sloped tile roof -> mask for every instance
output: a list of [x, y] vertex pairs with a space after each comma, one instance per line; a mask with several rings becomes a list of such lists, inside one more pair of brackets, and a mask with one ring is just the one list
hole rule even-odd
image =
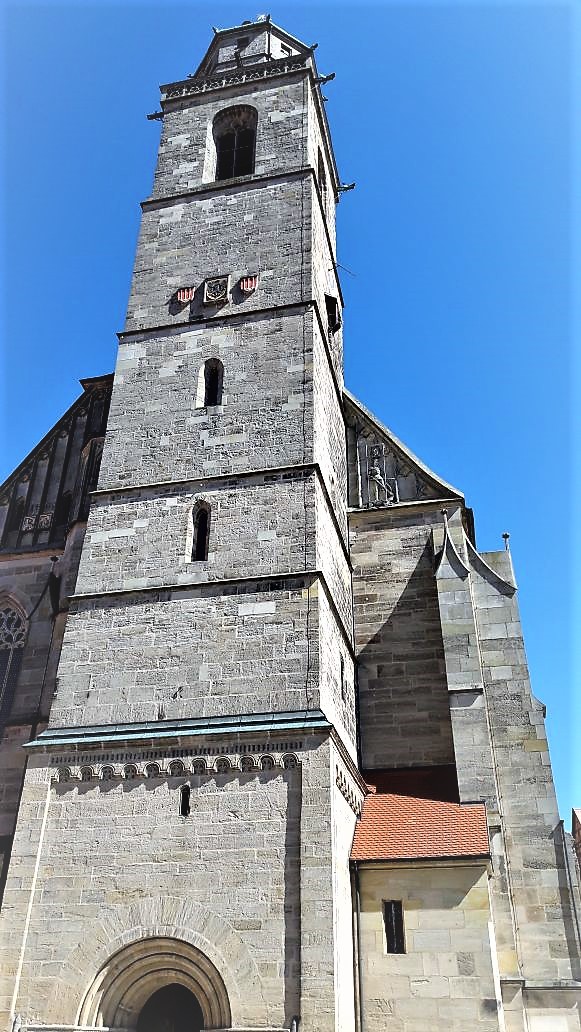
[[487, 856], [490, 852], [484, 804], [461, 804], [392, 793], [373, 793], [365, 797], [361, 817], [356, 826], [351, 855], [352, 860], [360, 861]]

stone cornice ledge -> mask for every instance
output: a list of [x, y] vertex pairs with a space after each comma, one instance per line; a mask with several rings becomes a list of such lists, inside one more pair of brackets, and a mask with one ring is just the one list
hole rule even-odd
[[310, 52], [257, 65], [243, 66], [239, 69], [231, 69], [217, 76], [193, 77], [164, 84], [160, 88], [162, 105], [166, 105], [173, 101], [187, 100], [192, 97], [230, 87], [249, 84], [290, 74], [308, 68], [308, 59], [312, 56]]
[[500, 976], [501, 985], [512, 985], [519, 986], [525, 991], [570, 991], [581, 992], [581, 981], [573, 979], [530, 979], [520, 976]]
[[449, 496], [449, 497], [430, 499], [412, 499], [379, 506], [363, 506], [359, 507], [353, 506], [347, 508], [348, 515], [387, 514], [404, 515], [407, 509], [441, 507], [445, 503], [448, 505], [455, 503], [462, 504], [462, 500], [456, 497]]

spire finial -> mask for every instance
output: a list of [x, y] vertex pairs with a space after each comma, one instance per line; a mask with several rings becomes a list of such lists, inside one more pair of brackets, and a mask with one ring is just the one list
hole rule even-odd
[[510, 533], [506, 532], [505, 531], [502, 535], [503, 541], [504, 539], [505, 549], [506, 551], [510, 552], [509, 540], [510, 538]]

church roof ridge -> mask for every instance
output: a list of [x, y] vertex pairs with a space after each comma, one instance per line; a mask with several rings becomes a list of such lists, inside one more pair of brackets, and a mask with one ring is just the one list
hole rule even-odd
[[344, 387], [343, 391], [344, 397], [370, 421], [382, 434], [386, 436], [396, 449], [399, 449], [410, 462], [415, 465], [438, 486], [443, 488], [455, 498], [464, 501], [464, 494], [433, 471], [383, 423], [350, 391]]

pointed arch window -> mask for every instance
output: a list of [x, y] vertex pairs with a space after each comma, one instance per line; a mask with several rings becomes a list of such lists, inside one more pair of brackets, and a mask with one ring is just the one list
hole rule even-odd
[[208, 556], [210, 523], [210, 506], [204, 502], [200, 502], [196, 504], [193, 513], [193, 535], [191, 561], [194, 562], [207, 560]]
[[214, 120], [213, 131], [216, 150], [216, 181], [242, 176], [254, 173], [257, 115], [256, 109], [245, 104], [219, 111]]
[[25, 616], [9, 601], [4, 601], [0, 606], [0, 723], [6, 720], [11, 709], [27, 636], [27, 622]]
[[224, 368], [222, 363], [217, 357], [206, 361], [204, 368], [204, 407], [208, 407], [222, 405], [223, 378]]

